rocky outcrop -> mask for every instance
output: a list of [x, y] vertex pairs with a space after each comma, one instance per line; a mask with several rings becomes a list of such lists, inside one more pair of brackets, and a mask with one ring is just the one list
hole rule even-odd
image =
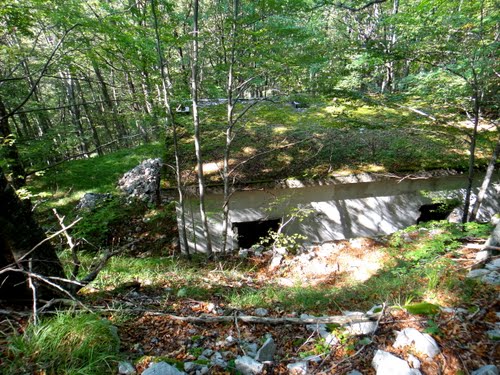
[[127, 197], [128, 201], [138, 200], [148, 203], [158, 204], [160, 200], [160, 175], [162, 164], [162, 160], [158, 158], [156, 159], [147, 159], [137, 166], [123, 175], [123, 176], [118, 183], [118, 187]]

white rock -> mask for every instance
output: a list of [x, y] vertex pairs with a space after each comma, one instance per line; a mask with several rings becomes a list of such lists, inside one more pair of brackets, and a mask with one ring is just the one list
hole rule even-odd
[[282, 255], [286, 255], [287, 253], [287, 249], [284, 247], [277, 247], [279, 248], [275, 248], [274, 251], [278, 254]]
[[242, 356], [244, 357], [239, 357], [235, 360], [235, 364], [236, 370], [240, 372], [243, 375], [255, 375], [260, 374], [263, 370], [264, 365], [261, 363], [248, 356]]
[[308, 363], [304, 361], [302, 362], [292, 363], [287, 365], [288, 370], [290, 375], [306, 375], [308, 370]]
[[156, 362], [158, 363], [154, 363], [150, 364], [149, 368], [145, 370], [142, 374], [145, 375], [180, 375], [185, 374], [185, 372], [181, 372], [175, 367], [165, 362]]
[[118, 370], [118, 374], [123, 375], [134, 375], [136, 374], [136, 370], [134, 366], [129, 362], [125, 361], [120, 361], [119, 363]]
[[421, 372], [419, 370], [410, 368], [407, 362], [397, 357], [390, 353], [378, 349], [372, 361], [372, 365], [376, 371], [376, 375], [421, 375]]
[[490, 271], [485, 269], [474, 269], [476, 270], [471, 270], [466, 277], [468, 278], [472, 278], [473, 279], [482, 277], [487, 274], [491, 272]]
[[431, 358], [440, 353], [440, 350], [436, 342], [430, 335], [421, 333], [417, 329], [411, 328], [406, 328], [399, 332], [397, 336], [396, 340], [393, 345], [394, 348], [398, 348], [411, 345], [413, 344], [416, 350], [426, 355]]
[[498, 258], [492, 261], [487, 264], [486, 264], [485, 268], [492, 271], [498, 271], [500, 268], [500, 258]]
[[283, 256], [281, 255], [275, 255], [272, 259], [270, 264], [269, 266], [269, 270], [272, 271], [278, 268], [280, 265], [283, 259]]
[[363, 322], [359, 323], [356, 323], [348, 324], [344, 326], [345, 330], [350, 334], [355, 336], [366, 335], [370, 335], [374, 333], [376, 331], [377, 327], [377, 323], [375, 322]]
[[[325, 340], [325, 344], [331, 347], [334, 346], [336, 346], [340, 344], [340, 341], [335, 334], [331, 333], [326, 331], [321, 331], [320, 334], [324, 339]], [[323, 334], [323, 332], [327, 333], [325, 334]]]
[[497, 367], [498, 366], [491, 365], [487, 365], [477, 369], [479, 370], [472, 371], [471, 375], [499, 375], [499, 371]]
[[408, 358], [407, 361], [410, 365], [413, 368], [418, 369], [421, 367], [421, 363], [419, 359], [413, 355], [412, 354], [408, 354]]
[[490, 251], [486, 250], [482, 250], [482, 251], [477, 252], [475, 257], [476, 261], [486, 261], [491, 256]]
[[483, 276], [481, 279], [482, 282], [489, 285], [493, 285], [495, 286], [500, 285], [500, 273], [496, 271], [491, 271], [491, 272]]

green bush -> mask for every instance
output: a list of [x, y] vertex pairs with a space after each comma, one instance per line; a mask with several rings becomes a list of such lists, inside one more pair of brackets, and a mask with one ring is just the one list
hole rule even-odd
[[118, 359], [119, 339], [115, 329], [109, 321], [92, 314], [78, 314], [65, 312], [58, 314], [52, 318], [44, 320], [37, 325], [30, 324], [22, 335], [14, 336], [8, 338], [7, 350], [0, 362], [3, 363], [3, 373], [10, 374], [29, 374], [33, 373], [56, 374], [79, 374], [84, 375], [113, 373], [114, 361]]

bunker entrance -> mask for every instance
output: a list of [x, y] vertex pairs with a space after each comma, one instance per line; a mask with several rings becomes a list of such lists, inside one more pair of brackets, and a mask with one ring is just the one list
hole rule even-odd
[[267, 236], [270, 230], [275, 231], [279, 230], [280, 219], [274, 219], [270, 220], [263, 220], [247, 222], [232, 223], [233, 229], [237, 234], [238, 247], [242, 249], [248, 249], [260, 242], [262, 238]]
[[444, 203], [435, 203], [422, 205], [419, 209], [420, 215], [417, 220], [417, 224], [425, 222], [434, 221], [438, 221], [447, 219], [454, 209], [459, 204], [455, 202], [446, 202]]

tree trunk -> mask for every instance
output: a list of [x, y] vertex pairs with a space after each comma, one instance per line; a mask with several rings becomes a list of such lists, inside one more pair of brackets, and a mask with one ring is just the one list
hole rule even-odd
[[227, 79], [227, 114], [226, 137], [226, 141], [223, 159], [223, 183], [224, 189], [223, 212], [223, 226], [222, 231], [223, 235], [221, 251], [223, 255], [226, 251], [229, 226], [229, 219], [230, 207], [229, 203], [230, 199], [229, 162], [231, 148], [231, 144], [233, 139], [233, 128], [235, 124], [234, 117], [234, 110], [236, 102], [234, 99], [234, 83], [235, 79], [234, 74], [236, 47], [237, 19], [239, 11], [239, 0], [233, 0], [233, 14], [230, 35], [230, 52]]
[[199, 190], [200, 213], [206, 245], [207, 253], [208, 258], [212, 258], [213, 254], [211, 240], [205, 206], [205, 186], [203, 168], [203, 161], [201, 151], [200, 128], [200, 123], [198, 109], [199, 74], [198, 57], [198, 41], [199, 37], [198, 32], [199, 0], [193, 0], [193, 37], [191, 63], [191, 91], [193, 116], [195, 149], [197, 164], [197, 170]]
[[470, 204], [470, 199], [472, 194], [472, 190], [474, 178], [475, 153], [480, 113], [480, 95], [475, 86], [474, 88], [474, 98], [473, 121], [473, 131], [470, 142], [469, 153], [468, 183], [466, 190], [466, 195], [464, 201], [464, 206], [462, 218], [462, 223], [464, 224], [468, 221]]
[[18, 188], [24, 186], [26, 173], [23, 165], [20, 159], [20, 156], [14, 139], [11, 139], [12, 135], [8, 121], [7, 112], [1, 97], [0, 98], [0, 141], [5, 144], [0, 147], [0, 155], [4, 157], [7, 161], [7, 166], [11, 175], [11, 180], [14, 187]]
[[98, 64], [94, 59], [92, 62], [93, 68], [99, 83], [105, 104], [106, 108], [110, 113], [112, 118], [112, 122], [117, 134], [118, 139], [118, 143], [123, 146], [128, 146], [129, 143], [126, 137], [127, 136], [127, 132], [118, 115], [114, 104], [109, 93], [108, 88]]
[[[8, 181], [0, 167], [0, 270], [7, 266], [17, 269], [29, 270], [40, 275], [60, 277], [65, 277], [63, 268], [52, 245], [47, 241], [44, 233], [34, 219], [29, 201], [21, 201]], [[18, 299], [29, 298], [31, 294], [29, 290], [26, 276], [16, 272], [0, 273], [0, 299]], [[49, 298], [55, 293], [46, 286], [40, 284], [37, 290], [37, 297]]]
[[480, 189], [477, 195], [477, 199], [476, 200], [469, 218], [469, 221], [475, 221], [479, 210], [487, 190], [490, 184], [497, 160], [500, 154], [500, 136], [492, 155], [488, 165], [487, 170]]
[[165, 64], [161, 47], [158, 22], [158, 18], [156, 12], [155, 0], [151, 0], [152, 11], [154, 20], [154, 22], [157, 50], [162, 80], [163, 98], [167, 116], [167, 120], [172, 128], [172, 132], [173, 138], [177, 189], [179, 197], [179, 211], [181, 222], [181, 227], [179, 231], [181, 246], [190, 258], [190, 251], [187, 238], [185, 214], [185, 198], [184, 189], [182, 185], [181, 176], [180, 155], [178, 143], [177, 127], [170, 102], [170, 90], [172, 90], [172, 83], [169, 75], [165, 71]]
[[61, 71], [60, 73], [65, 85], [68, 103], [70, 106], [70, 111], [72, 120], [79, 143], [79, 152], [88, 156], [89, 146], [85, 136], [85, 134], [81, 120], [81, 115], [80, 108], [76, 101], [77, 96], [75, 92], [75, 84], [73, 79], [71, 73], [66, 73]]
[[99, 156], [103, 156], [104, 154], [102, 149], [101, 142], [97, 129], [92, 117], [92, 113], [86, 100], [82, 88], [77, 80], [76, 86], [80, 95], [80, 99], [82, 102], [82, 106], [84, 111], [91, 131], [93, 142]]

